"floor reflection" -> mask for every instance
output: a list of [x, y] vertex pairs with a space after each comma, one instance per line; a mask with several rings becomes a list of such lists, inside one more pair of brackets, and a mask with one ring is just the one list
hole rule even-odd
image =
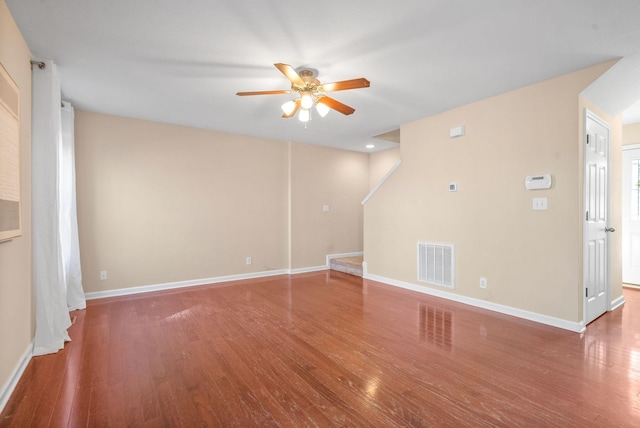
[[451, 350], [453, 343], [453, 312], [421, 303], [419, 303], [418, 312], [418, 332], [420, 341], [425, 341], [447, 350]]
[[608, 346], [607, 342], [602, 340], [595, 340], [591, 339], [587, 336], [584, 341], [585, 347], [583, 354], [584, 360], [594, 365], [599, 366], [605, 367], [610, 365], [609, 361], [609, 357]]

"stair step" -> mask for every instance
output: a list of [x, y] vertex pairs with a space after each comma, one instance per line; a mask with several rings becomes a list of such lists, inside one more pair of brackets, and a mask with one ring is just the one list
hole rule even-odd
[[362, 277], [363, 273], [362, 267], [363, 257], [361, 256], [354, 257], [349, 257], [330, 259], [330, 269], [357, 276]]

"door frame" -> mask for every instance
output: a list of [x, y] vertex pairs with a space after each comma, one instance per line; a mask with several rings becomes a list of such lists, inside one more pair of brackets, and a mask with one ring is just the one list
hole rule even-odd
[[[622, 259], [623, 273], [624, 271], [624, 266], [626, 258], [624, 252], [625, 248], [624, 244], [625, 238], [625, 233], [628, 233], [628, 230], [625, 230], [624, 225], [625, 224], [624, 219], [625, 215], [624, 210], [624, 202], [622, 202], [621, 207], [623, 211], [621, 218], [622, 223], [620, 228], [622, 236], [621, 237], [621, 241], [623, 242], [622, 251]], [[625, 167], [624, 162], [624, 152], [632, 150], [640, 150], [640, 143], [636, 144], [624, 145], [621, 150], [622, 156], [622, 160], [623, 164], [621, 165], [622, 169], [622, 180], [625, 181], [624, 173]], [[623, 198], [627, 196], [624, 193], [624, 187], [625, 185], [623, 181], [621, 188]], [[623, 276], [623, 284], [624, 282], [624, 274]]]
[[[607, 149], [607, 166], [606, 189], [607, 193], [606, 202], [606, 227], [609, 227], [611, 208], [611, 144], [611, 125], [605, 121], [592, 111], [587, 108], [584, 109], [582, 142], [583, 158], [583, 191], [582, 195], [583, 199], [583, 208], [581, 213], [583, 233], [583, 278], [581, 290], [583, 306], [583, 311], [582, 322], [585, 328], [587, 324], [586, 320], [587, 316], [587, 304], [588, 298], [584, 295], [587, 287], [586, 283], [588, 276], [588, 223], [584, 214], [588, 211], [587, 202], [587, 157], [586, 153], [587, 149], [587, 139], [588, 131], [587, 126], [588, 120], [592, 120], [598, 123], [607, 129], [608, 134]], [[606, 312], [612, 311], [611, 298], [611, 240], [607, 235], [606, 250], [606, 276], [605, 283]]]

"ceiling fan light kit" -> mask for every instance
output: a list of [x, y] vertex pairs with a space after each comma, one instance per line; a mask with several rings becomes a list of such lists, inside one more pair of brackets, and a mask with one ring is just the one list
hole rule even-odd
[[290, 115], [291, 115], [296, 107], [296, 103], [292, 100], [285, 102], [281, 107], [285, 115], [289, 116]]
[[237, 96], [287, 94], [294, 93], [298, 94], [298, 98], [285, 102], [281, 107], [283, 111], [283, 118], [293, 117], [299, 110], [298, 119], [306, 124], [311, 118], [311, 108], [315, 106], [316, 110], [321, 117], [325, 117], [331, 108], [345, 115], [350, 115], [356, 110], [326, 95], [323, 93], [336, 91], [369, 87], [370, 83], [367, 79], [361, 78], [342, 81], [325, 84], [321, 84], [319, 80], [314, 78], [312, 70], [301, 70], [299, 74], [289, 64], [276, 63], [275, 66], [291, 81], [291, 89], [287, 90], [240, 92], [236, 94]]
[[305, 94], [301, 96], [301, 107], [306, 110], [310, 109], [314, 104], [314, 100], [311, 94], [307, 93], [305, 93]]
[[328, 113], [330, 110], [330, 108], [326, 105], [319, 101], [316, 104], [316, 109], [318, 113], [319, 113], [321, 117], [325, 117]]
[[308, 122], [310, 119], [310, 113], [308, 109], [302, 109], [299, 114], [299, 120], [303, 122]]

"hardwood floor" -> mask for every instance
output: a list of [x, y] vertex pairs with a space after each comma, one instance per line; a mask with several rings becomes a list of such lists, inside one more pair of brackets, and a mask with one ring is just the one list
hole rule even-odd
[[414, 426], [531, 426], [539, 427], [640, 426], [640, 290], [624, 289], [626, 305], [592, 323], [582, 335], [387, 286], [338, 272], [327, 272], [277, 277], [90, 301], [85, 311], [74, 312], [78, 319], [69, 331], [72, 341], [57, 354], [33, 358], [0, 418], [0, 427], [111, 427], [278, 426], [356, 426], [379, 427]]

